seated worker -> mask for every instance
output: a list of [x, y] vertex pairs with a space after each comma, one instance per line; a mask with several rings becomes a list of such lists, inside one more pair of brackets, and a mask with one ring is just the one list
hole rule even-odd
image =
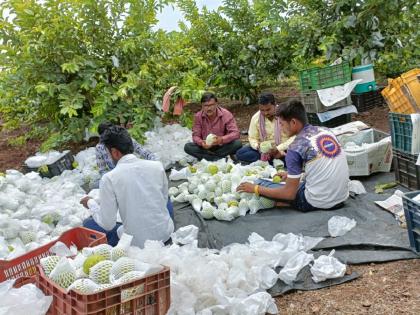
[[[258, 101], [259, 105], [259, 110], [251, 119], [248, 133], [249, 145], [243, 147], [237, 151], [236, 156], [239, 161], [250, 163], [254, 162], [258, 160], [269, 161], [273, 159], [278, 159], [284, 157], [288, 146], [294, 139], [294, 137], [288, 137], [282, 128], [281, 129], [279, 118], [274, 116], [276, 107], [274, 95], [270, 93], [262, 93], [259, 97]], [[261, 153], [260, 144], [265, 141], [270, 141], [274, 146], [268, 153]]]
[[[345, 154], [335, 136], [329, 129], [308, 124], [305, 109], [300, 101], [293, 100], [287, 104], [280, 105], [275, 113], [279, 118], [283, 129], [289, 137], [296, 135], [295, 140], [290, 144], [286, 156], [287, 173], [280, 174], [286, 179], [286, 184], [273, 187], [272, 182], [259, 180], [257, 184], [247, 183], [241, 183], [237, 188], [237, 192], [248, 192], [278, 200], [277, 206], [289, 206], [302, 211], [310, 211], [320, 209], [335, 209], [341, 207], [349, 195], [349, 172]], [[303, 181], [299, 182], [305, 173]]]
[[[102, 136], [105, 130], [114, 125], [110, 122], [102, 122], [98, 127], [98, 133], [100, 137], [100, 142], [95, 146], [96, 156], [96, 161], [98, 168], [101, 177], [106, 173], [114, 168], [115, 166], [114, 162], [111, 157], [109, 152], [106, 148], [102, 141]], [[151, 152], [140, 145], [137, 141], [132, 138], [134, 153], [140, 157], [146, 160], [158, 160], [157, 156]]]
[[[234, 116], [227, 110], [218, 106], [216, 95], [207, 92], [201, 97], [202, 110], [195, 114], [192, 132], [193, 142], [186, 143], [184, 149], [186, 153], [195, 157], [200, 160], [203, 159], [210, 161], [214, 161], [236, 153], [235, 152], [242, 146], [240, 139], [239, 141], [240, 135]], [[216, 137], [212, 144], [206, 144], [206, 137], [210, 134], [214, 134]]]
[[[102, 135], [105, 133], [103, 132], [114, 125], [110, 122], [102, 122], [98, 127], [98, 134], [100, 135], [100, 139], [99, 143], [95, 146], [96, 161], [101, 178], [105, 173], [106, 173], [115, 168], [115, 164], [111, 156], [109, 151], [106, 147], [102, 142]], [[158, 157], [138, 143], [136, 140], [131, 137], [133, 144], [134, 153], [139, 157], [143, 159], [148, 160], [158, 161]], [[168, 197], [167, 207], [172, 219], [174, 218], [173, 213], [173, 205]], [[94, 184], [91, 188], [99, 188], [99, 181], [94, 183]]]
[[104, 175], [100, 183], [100, 207], [91, 197], [85, 197], [80, 201], [85, 207], [91, 210], [92, 216], [84, 221], [83, 226], [106, 233], [109, 245], [115, 246], [119, 239], [117, 231], [121, 226], [117, 223], [117, 212], [121, 216], [124, 232], [133, 236], [132, 245], [143, 247], [146, 240], [158, 240], [166, 242], [170, 239], [170, 235], [174, 229], [174, 224], [166, 207], [168, 196], [168, 182], [162, 162], [138, 159], [133, 153], [133, 142], [126, 129], [118, 126], [113, 126], [106, 129], [102, 136], [102, 142], [109, 151], [112, 158], [116, 165], [114, 169]]

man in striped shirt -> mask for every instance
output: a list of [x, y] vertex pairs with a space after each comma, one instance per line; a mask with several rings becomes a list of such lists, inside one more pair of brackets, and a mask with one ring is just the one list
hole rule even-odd
[[[105, 131], [113, 125], [112, 123], [108, 122], [102, 122], [98, 127], [98, 131], [100, 138], [100, 142], [95, 146], [96, 154], [96, 160], [99, 172], [101, 176], [115, 168], [115, 164], [111, 157], [109, 152], [101, 140], [101, 137]], [[137, 141], [132, 138], [133, 145], [134, 149], [134, 154], [143, 159], [148, 160], [157, 161], [158, 159], [156, 155], [151, 152], [140, 145]]]

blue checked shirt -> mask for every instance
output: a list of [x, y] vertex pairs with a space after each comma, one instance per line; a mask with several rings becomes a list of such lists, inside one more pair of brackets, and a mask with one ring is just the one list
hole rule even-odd
[[[106, 173], [115, 168], [115, 165], [110, 154], [108, 150], [104, 144], [100, 142], [95, 146], [96, 152], [96, 161], [98, 168], [101, 177]], [[154, 154], [140, 145], [137, 141], [132, 138], [134, 150], [134, 153], [140, 157], [146, 160], [153, 160], [158, 161], [158, 157]]]

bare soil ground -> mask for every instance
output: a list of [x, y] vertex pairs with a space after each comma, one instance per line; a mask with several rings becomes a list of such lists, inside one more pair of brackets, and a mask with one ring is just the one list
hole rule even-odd
[[[275, 298], [281, 314], [362, 314], [420, 314], [420, 260], [411, 260], [386, 263], [351, 266], [352, 270], [356, 271], [362, 276], [351, 282], [336, 286], [315, 291], [298, 291]], [[26, 158], [34, 154], [39, 147], [41, 141], [31, 140], [22, 146], [16, 147], [10, 146], [7, 140], [22, 134], [26, 131], [23, 129], [12, 132], [0, 131], [0, 172], [9, 169], [20, 169]], [[387, 116], [388, 107], [378, 107], [368, 112], [353, 116], [353, 120], [360, 120], [377, 129], [389, 132]], [[221, 100], [220, 103], [234, 113], [241, 131], [246, 131], [251, 117], [258, 109], [257, 105], [247, 106], [242, 105], [238, 102]], [[279, 102], [289, 98], [298, 96], [296, 88], [283, 89], [279, 88], [274, 92]], [[95, 144], [94, 140], [88, 143], [72, 144], [65, 146], [75, 153], [87, 147]], [[189, 107], [192, 112], [198, 110], [200, 106], [195, 104]], [[246, 136], [242, 136], [242, 140], [246, 140]]]

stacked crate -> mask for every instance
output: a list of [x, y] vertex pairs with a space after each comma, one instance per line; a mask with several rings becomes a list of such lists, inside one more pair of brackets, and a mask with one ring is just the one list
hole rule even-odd
[[399, 77], [395, 79], [389, 79], [388, 86], [384, 88], [381, 92], [386, 102], [389, 107], [391, 112], [403, 114], [411, 114], [420, 112], [420, 69], [413, 69], [403, 74]]
[[308, 117], [309, 123], [315, 125], [320, 125], [332, 128], [347, 123], [351, 121], [351, 114], [345, 114], [334, 118], [324, 122], [321, 122], [317, 114], [349, 105], [351, 105], [351, 99], [350, 97], [338, 102], [331, 106], [327, 107], [322, 104], [317, 94], [317, 90], [323, 89], [345, 84], [351, 80], [351, 71], [349, 63], [341, 63], [341, 64], [324, 67], [317, 67], [300, 71], [299, 78], [301, 89], [301, 99], [302, 103], [305, 107]]
[[368, 91], [369, 92], [358, 93], [352, 92], [351, 94], [351, 98], [353, 103], [356, 107], [359, 113], [368, 111], [376, 107], [382, 106], [383, 105], [385, 101], [382, 95], [381, 96], [381, 92], [378, 88], [378, 90]]
[[390, 112], [389, 118], [394, 159], [394, 166], [396, 179], [398, 183], [412, 190], [420, 189], [420, 165], [415, 164], [419, 158], [420, 148], [420, 114], [406, 114], [394, 113]]
[[394, 164], [396, 179], [398, 183], [412, 190], [420, 189], [420, 165], [417, 165], [420, 152], [420, 69], [413, 69], [395, 79], [389, 81], [388, 86], [381, 92], [385, 99], [390, 109], [389, 117], [394, 157]]

